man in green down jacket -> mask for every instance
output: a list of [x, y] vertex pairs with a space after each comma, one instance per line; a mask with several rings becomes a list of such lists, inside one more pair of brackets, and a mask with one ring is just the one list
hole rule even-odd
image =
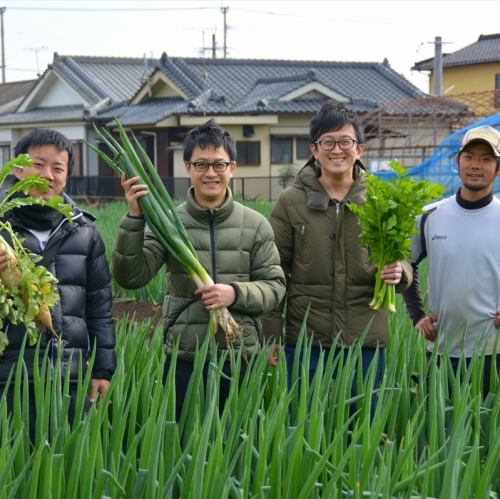
[[[364, 203], [366, 196], [364, 181], [365, 169], [359, 159], [364, 150], [362, 130], [355, 114], [345, 106], [327, 102], [310, 123], [310, 146], [312, 157], [296, 176], [292, 185], [282, 193], [271, 215], [271, 221], [287, 282], [287, 307], [284, 343], [288, 367], [293, 365], [295, 346], [308, 306], [307, 331], [313, 338], [310, 366], [310, 376], [315, 371], [321, 348], [336, 347], [339, 353], [348, 351], [347, 347], [354, 344], [368, 328], [362, 347], [363, 373], [367, 370], [374, 356], [377, 347], [385, 347], [388, 337], [388, 316], [386, 310], [373, 311], [369, 305], [374, 293], [376, 267], [368, 261], [368, 249], [359, 243], [360, 228], [356, 216], [348, 209], [348, 203]], [[398, 291], [405, 290], [411, 279], [411, 266], [405, 262], [395, 262], [382, 269], [381, 276], [386, 283], [396, 285]], [[265, 327], [276, 339], [282, 336], [280, 320], [275, 313]], [[384, 350], [380, 349], [376, 379], [378, 383], [382, 373]]]
[[[165, 349], [168, 357], [178, 339], [179, 351], [176, 368], [176, 411], [179, 418], [188, 383], [193, 369], [194, 354], [206, 334], [209, 321], [209, 310], [227, 306], [242, 329], [244, 349], [249, 355], [259, 349], [261, 330], [259, 316], [276, 308], [285, 295], [285, 281], [271, 227], [265, 217], [233, 200], [228, 184], [236, 167], [236, 150], [234, 141], [227, 131], [211, 120], [203, 125], [190, 131], [185, 139], [183, 157], [186, 171], [192, 183], [184, 203], [177, 208], [192, 243], [203, 265], [216, 284], [197, 288], [178, 263], [162, 246], [150, 231], [145, 231], [145, 223], [137, 200], [148, 192], [146, 186], [138, 183], [138, 178], [122, 179], [129, 211], [122, 221], [113, 257], [113, 270], [116, 281], [125, 288], [139, 288], [148, 283], [164, 264], [166, 264], [168, 289], [163, 307], [165, 336]], [[221, 403], [226, 398], [229, 384], [222, 379], [220, 391]], [[225, 348], [225, 338], [220, 330], [216, 337], [220, 348]]]

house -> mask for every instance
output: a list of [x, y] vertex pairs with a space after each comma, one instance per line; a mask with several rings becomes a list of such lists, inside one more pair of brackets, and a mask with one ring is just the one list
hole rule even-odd
[[[0, 84], [0, 115], [10, 114], [16, 110], [22, 100], [35, 84], [36, 80], [24, 80], [26, 81], [9, 82]], [[0, 164], [3, 164], [10, 159], [10, 143], [4, 144], [0, 142]]]
[[[122, 124], [137, 136], [158, 168], [160, 175], [167, 178], [185, 178], [182, 157], [182, 140], [188, 130], [212, 117], [232, 134], [236, 141], [239, 167], [235, 172], [233, 189], [243, 191], [248, 196], [258, 196], [280, 188], [280, 178], [295, 171], [309, 156], [308, 127], [310, 119], [327, 99], [347, 104], [363, 117], [390, 103], [425, 99], [426, 95], [390, 67], [389, 63], [312, 61], [236, 59], [215, 59], [171, 57], [164, 53], [159, 60], [102, 57], [54, 55], [53, 61], [15, 111], [0, 117], [0, 144], [13, 144], [22, 135], [34, 127], [51, 126], [66, 134], [73, 142], [77, 151], [76, 177], [108, 177], [111, 172], [84, 143], [96, 143], [93, 124], [113, 128], [113, 118], [118, 117]], [[402, 144], [409, 139], [405, 133], [392, 130]], [[371, 133], [380, 135], [375, 124]], [[458, 111], [451, 105], [451, 115]], [[253, 177], [253, 183], [243, 181]], [[270, 178], [277, 184], [270, 186]]]
[[[442, 83], [443, 90], [446, 95], [466, 104], [480, 116], [486, 116], [500, 111], [500, 33], [495, 34], [481, 35], [475, 42], [452, 53], [443, 54]], [[420, 71], [430, 71], [430, 90], [434, 84], [433, 64], [435, 58], [429, 58], [415, 63], [412, 69]]]

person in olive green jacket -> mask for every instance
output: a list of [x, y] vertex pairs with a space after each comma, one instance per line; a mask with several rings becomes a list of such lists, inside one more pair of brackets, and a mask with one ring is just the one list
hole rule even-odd
[[[327, 102], [312, 120], [310, 126], [310, 147], [312, 157], [296, 176], [291, 186], [282, 192], [271, 215], [271, 221], [287, 282], [287, 299], [284, 341], [280, 313], [266, 318], [265, 327], [269, 334], [285, 343], [285, 354], [289, 368], [293, 363], [296, 342], [308, 307], [307, 334], [312, 337], [313, 348], [310, 361], [311, 377], [316, 368], [320, 349], [334, 348], [345, 354], [349, 346], [355, 344], [368, 327], [363, 346], [363, 372], [367, 370], [374, 356], [377, 347], [381, 347], [376, 379], [378, 383], [382, 373], [384, 348], [388, 339], [388, 315], [386, 310], [372, 310], [369, 305], [374, 293], [376, 268], [368, 259], [368, 249], [359, 242], [360, 229], [356, 216], [349, 210], [348, 203], [363, 204], [366, 198], [364, 182], [365, 168], [359, 160], [365, 148], [362, 130], [355, 114], [345, 106]], [[382, 269], [381, 276], [386, 283], [397, 286], [398, 291], [404, 290], [412, 279], [411, 266], [406, 262], [395, 262]]]
[[[259, 350], [261, 331], [259, 316], [275, 309], [285, 295], [285, 280], [271, 226], [264, 216], [234, 200], [229, 187], [231, 176], [237, 165], [235, 143], [227, 131], [211, 120], [203, 125], [190, 131], [185, 138], [183, 157], [186, 171], [192, 183], [184, 203], [178, 207], [178, 212], [202, 264], [216, 284], [197, 288], [180, 265], [163, 247], [150, 231], [145, 231], [145, 222], [137, 200], [147, 193], [147, 186], [138, 183], [138, 177], [122, 180], [129, 212], [122, 220], [113, 256], [113, 273], [117, 283], [126, 288], [139, 288], [148, 283], [165, 263], [168, 287], [163, 306], [165, 341], [167, 361], [176, 341], [180, 342], [176, 368], [176, 393], [177, 417], [180, 416], [185, 393], [193, 368], [194, 355], [207, 333], [210, 310], [226, 306], [243, 331], [243, 350], [249, 355]], [[216, 339], [220, 348], [226, 348], [224, 333], [218, 330]], [[221, 382], [220, 402], [226, 398], [229, 384]], [[233, 345], [236, 351], [240, 345], [236, 340]]]

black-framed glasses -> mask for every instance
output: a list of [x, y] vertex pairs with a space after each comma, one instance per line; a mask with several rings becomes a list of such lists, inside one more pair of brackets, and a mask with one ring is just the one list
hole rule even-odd
[[350, 138], [343, 138], [336, 141], [331, 139], [327, 139], [319, 140], [315, 142], [323, 151], [330, 151], [334, 149], [337, 143], [341, 150], [348, 150], [352, 148], [354, 144], [359, 143], [358, 141]]
[[197, 172], [207, 172], [210, 166], [212, 167], [215, 172], [220, 173], [225, 172], [228, 167], [231, 163], [231, 161], [217, 161], [211, 162], [201, 160], [197, 161], [190, 161], [189, 164], [193, 166]]

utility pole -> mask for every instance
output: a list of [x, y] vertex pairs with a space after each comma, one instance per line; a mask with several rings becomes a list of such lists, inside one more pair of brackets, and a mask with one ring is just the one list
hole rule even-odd
[[3, 16], [6, 10], [6, 8], [1, 6], [0, 11], [0, 21], [1, 39], [2, 65], [1, 63], [2, 69], [2, 83], [5, 83], [5, 72], [6, 68], [5, 61], [5, 55], [4, 34], [4, 18]]
[[226, 59], [227, 57], [227, 24], [226, 17], [229, 7], [221, 7], [221, 11], [223, 14], [223, 58]]
[[435, 52], [433, 64], [434, 88], [434, 96], [442, 96], [442, 84], [443, 68], [442, 45], [442, 40], [441, 36], [435, 36], [434, 47]]

